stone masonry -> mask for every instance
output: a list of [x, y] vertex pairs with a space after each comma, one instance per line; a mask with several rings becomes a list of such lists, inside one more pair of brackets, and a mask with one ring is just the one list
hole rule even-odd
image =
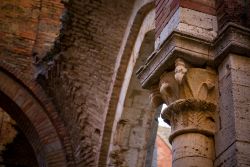
[[[250, 166], [250, 134], [249, 130], [250, 122], [250, 6], [249, 0], [53, 0], [0, 0], [0, 109], [5, 111], [12, 123], [2, 126], [0, 138], [1, 154], [1, 162], [7, 166], [13, 162], [20, 166], [26, 164], [43, 167], [61, 167], [65, 166], [80, 167], [104, 167], [108, 166], [119, 167], [148, 167], [152, 164], [157, 127], [157, 120], [162, 103], [169, 105], [162, 114], [165, 122], [171, 125], [171, 133], [169, 140], [172, 145], [172, 166], [223, 167]], [[18, 155], [29, 157], [25, 162]], [[5, 135], [9, 128], [9, 137]]]

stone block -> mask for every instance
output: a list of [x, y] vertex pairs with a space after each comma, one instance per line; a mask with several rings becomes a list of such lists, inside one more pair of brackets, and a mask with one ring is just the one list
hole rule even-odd
[[120, 122], [117, 128], [117, 133], [115, 139], [114, 144], [118, 144], [121, 145], [122, 148], [127, 148], [128, 146], [129, 141], [130, 139], [131, 125], [126, 123], [127, 124], [122, 124]]
[[237, 141], [236, 144], [236, 148], [235, 152], [236, 150], [237, 164], [238, 162], [237, 166], [244, 167], [249, 167], [250, 165], [250, 143]]
[[129, 107], [124, 107], [122, 118], [128, 121], [129, 124], [134, 125], [138, 124], [140, 119], [141, 113], [142, 111], [143, 113], [142, 109], [138, 109]]
[[232, 90], [231, 73], [229, 69], [228, 70], [229, 59], [228, 59], [224, 61], [224, 62], [219, 68], [219, 91], [220, 95], [219, 100], [219, 108], [220, 128], [219, 126], [218, 131], [215, 135], [215, 138], [216, 156], [220, 155], [223, 151], [231, 145], [235, 140], [236, 133], [235, 130], [235, 116], [233, 102], [233, 98], [232, 91], [228, 91], [228, 90]]
[[214, 163], [214, 167], [232, 167], [237, 166], [236, 151], [236, 144], [234, 143], [230, 146], [222, 153], [217, 157], [216, 158], [215, 162]]
[[175, 11], [175, 12], [169, 21], [164, 27], [157, 37], [155, 44], [155, 48], [159, 48], [162, 44], [170, 35], [174, 30], [180, 31], [184, 33], [190, 34], [193, 36], [204, 38], [204, 39], [212, 41], [217, 35], [217, 21], [216, 17], [210, 14], [203, 13], [198, 11], [186, 8], [180, 7]]
[[231, 145], [221, 154], [216, 158], [214, 167], [231, 167], [236, 166], [245, 167], [250, 165], [250, 158], [249, 160], [250, 154], [250, 144], [245, 142], [237, 141]]
[[146, 136], [146, 129], [142, 127], [135, 127], [131, 129], [129, 141], [129, 146], [135, 148], [141, 148], [145, 147], [145, 144], [146, 140], [145, 142]]
[[138, 154], [138, 150], [136, 149], [131, 149], [127, 151], [125, 158], [127, 165], [127, 167], [136, 167], [137, 166]]

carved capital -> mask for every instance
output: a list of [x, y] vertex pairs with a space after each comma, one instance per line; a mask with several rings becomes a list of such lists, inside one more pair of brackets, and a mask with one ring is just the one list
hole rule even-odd
[[188, 68], [184, 62], [180, 59], [176, 61], [176, 67], [175, 71], [170, 72], [166, 72], [161, 76], [159, 85], [161, 94], [164, 101], [169, 106], [162, 112], [162, 117], [165, 122], [170, 122], [172, 131], [171, 133], [170, 140], [171, 141], [177, 136], [188, 133], [196, 133], [203, 134], [206, 136], [213, 136], [216, 130], [215, 125], [215, 115], [217, 100], [217, 77], [216, 72], [211, 69], [193, 68]]
[[162, 117], [166, 123], [169, 119], [171, 124], [172, 132], [170, 137], [170, 141], [171, 141], [177, 136], [186, 133], [198, 133], [203, 134], [207, 136], [213, 136], [216, 130], [215, 125], [215, 117], [216, 105], [213, 103], [202, 100], [192, 99], [181, 99], [176, 101], [171, 104], [163, 111], [162, 116]]
[[173, 115], [179, 114], [180, 112], [197, 111], [210, 112], [214, 112], [216, 109], [216, 105], [213, 103], [207, 102], [203, 100], [191, 99], [181, 99], [174, 102], [167, 107], [162, 114], [162, 118], [165, 119], [171, 119], [169, 118]]
[[163, 73], [160, 79], [160, 92], [166, 104], [169, 104], [175, 102], [176, 100], [183, 99], [193, 99], [202, 100], [216, 104], [216, 93], [217, 85], [216, 87], [217, 81], [216, 82], [217, 79], [216, 72], [213, 71], [208, 69], [196, 68], [188, 68], [186, 72], [182, 70], [177, 70], [171, 72], [167, 72]]

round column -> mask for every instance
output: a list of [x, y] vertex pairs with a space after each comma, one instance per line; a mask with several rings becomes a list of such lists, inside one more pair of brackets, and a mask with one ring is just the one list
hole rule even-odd
[[214, 135], [216, 131], [215, 118], [217, 99], [217, 75], [215, 71], [208, 67], [206, 69], [202, 68], [194, 68], [190, 65], [185, 63], [182, 59], [178, 58], [175, 62], [175, 70], [170, 72], [166, 72], [161, 75], [159, 85], [160, 92], [163, 100], [168, 106], [162, 114], [163, 119], [171, 124], [171, 134], [169, 139], [172, 144], [172, 163], [173, 167], [213, 167], [213, 162], [215, 158]]
[[168, 106], [161, 115], [165, 121], [170, 120], [171, 128], [171, 135], [169, 139], [172, 144], [173, 161], [172, 162], [173, 167], [209, 167], [213, 167], [213, 162], [215, 157], [214, 142], [213, 136], [215, 132], [215, 120], [214, 115], [216, 108], [214, 104], [202, 100], [190, 99], [182, 99], [176, 101]]

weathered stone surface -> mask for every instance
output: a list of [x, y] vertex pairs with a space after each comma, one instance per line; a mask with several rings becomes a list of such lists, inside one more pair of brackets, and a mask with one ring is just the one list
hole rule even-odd
[[[249, 149], [244, 149], [249, 147], [250, 136], [248, 127], [250, 126], [250, 122], [249, 121], [250, 115], [248, 111], [250, 107], [249, 104], [250, 98], [249, 100], [250, 91], [249, 87], [250, 73], [249, 75], [250, 67], [250, 62], [249, 58], [239, 56], [230, 54], [220, 67], [220, 95], [221, 93], [220, 102], [220, 114], [221, 126], [215, 138], [216, 146], [216, 164], [224, 166], [231, 163], [239, 165], [244, 164], [249, 164], [248, 160], [240, 157], [245, 157], [250, 154]], [[242, 147], [243, 144], [245, 148]]]
[[150, 128], [154, 125], [151, 125], [154, 120], [154, 114], [150, 105], [149, 92], [140, 88], [138, 81], [132, 78], [129, 85], [125, 100], [124, 105], [121, 109], [123, 109], [120, 114], [122, 114], [117, 126], [116, 131], [114, 138], [114, 142], [112, 148], [110, 165], [118, 166], [141, 167], [145, 162], [147, 150], [147, 145], [151, 136], [151, 132]]
[[[67, 6], [67, 10], [63, 19], [62, 28], [60, 38], [60, 46], [59, 55], [53, 67], [49, 72], [48, 84], [50, 88], [50, 92], [54, 98], [61, 115], [69, 130], [76, 165], [83, 166], [97, 166], [99, 157], [102, 138], [110, 95], [110, 87], [113, 80], [112, 78], [115, 72], [115, 65], [120, 46], [127, 26], [134, 2], [134, 0], [126, 1], [117, 1], [110, 0], [106, 1], [70, 1]], [[95, 136], [91, 134], [97, 132]], [[108, 162], [103, 162], [103, 165]], [[113, 132], [111, 127], [110, 131]], [[112, 120], [106, 122], [112, 122]]]
[[176, 64], [175, 72], [168, 72], [164, 73], [161, 77], [159, 87], [160, 85], [160, 91], [164, 100], [167, 104], [173, 103], [175, 101], [179, 99], [193, 99], [202, 100], [216, 104], [217, 92], [217, 85], [216, 81], [217, 77], [215, 71], [207, 69], [195, 68], [188, 68], [185, 64], [180, 66], [179, 68], [179, 64]]
[[[239, 8], [247, 5], [241, 2], [217, 1], [219, 18], [219, 31], [217, 28], [215, 13], [207, 17], [206, 12], [201, 13], [185, 9], [181, 12], [181, 7], [182, 1], [177, 1], [181, 3], [173, 6], [171, 1], [158, 0], [156, 4], [158, 8], [158, 20], [157, 24], [162, 26], [157, 27], [156, 51], [150, 56], [144, 66], [141, 67], [137, 74], [144, 88], [148, 89], [160, 81], [160, 92], [165, 103], [170, 104], [163, 114], [166, 120], [170, 120], [172, 124], [173, 133], [170, 138], [175, 142], [175, 138], [183, 135], [180, 129], [185, 130], [187, 134], [193, 131], [199, 131], [198, 133], [211, 137], [215, 135], [215, 144], [216, 152], [206, 165], [213, 166], [213, 161], [216, 157], [217, 159], [215, 164], [219, 166], [233, 166], [248, 165], [247, 160], [242, 163], [243, 159], [238, 158], [238, 154], [237, 143], [244, 143], [247, 149], [250, 137], [247, 128], [249, 125], [249, 88], [249, 73], [250, 67], [249, 58], [249, 29], [238, 25], [240, 24], [245, 26], [249, 21], [247, 12], [239, 11]], [[209, 81], [203, 78], [204, 76], [197, 73], [190, 77], [195, 82], [190, 82], [187, 77], [192, 68], [192, 65], [202, 67], [208, 64], [214, 66], [221, 65], [218, 69], [219, 73], [219, 85], [217, 85], [217, 77]], [[176, 73], [172, 72], [176, 58], [182, 58], [191, 64], [191, 67], [187, 68], [181, 63], [179, 68], [175, 66]], [[207, 161], [201, 158], [197, 158], [197, 165], [194, 157], [193, 160], [187, 160], [186, 166], [199, 166], [199, 163]], [[165, 11], [161, 11], [160, 3], [165, 7], [168, 3], [172, 5], [171, 11], [167, 7]], [[245, 22], [241, 23], [242, 19], [234, 20], [240, 13], [244, 13]], [[241, 147], [241, 151], [240, 156], [246, 156], [250, 153]], [[178, 48], [178, 39], [176, 34], [181, 33], [180, 48]], [[173, 165], [179, 166], [183, 166], [185, 160], [177, 162]], [[189, 43], [183, 38], [189, 33]], [[204, 37], [207, 41], [199, 41], [203, 46], [196, 43]], [[211, 1], [212, 5], [215, 10], [215, 1]], [[204, 88], [199, 85], [202, 79], [202, 84], [206, 85]], [[242, 56], [233, 56], [229, 53], [234, 53]], [[165, 17], [164, 13], [168, 13], [171, 17]], [[235, 11], [235, 14], [229, 14], [228, 11]], [[173, 148], [183, 143], [174, 144]], [[229, 17], [222, 22], [221, 18]], [[214, 96], [210, 94], [211, 90], [214, 92]], [[211, 112], [196, 112], [198, 111], [213, 111]], [[239, 24], [227, 23], [231, 21]], [[218, 103], [220, 108], [215, 109]], [[187, 14], [182, 17], [182, 12]], [[219, 94], [220, 100], [216, 100]], [[220, 34], [217, 36], [217, 29]], [[210, 96], [212, 99], [205, 99]], [[173, 31], [178, 29], [178, 33]], [[181, 87], [185, 84], [189, 86]], [[167, 22], [161, 21], [162, 18]], [[163, 74], [164, 70], [168, 72]], [[187, 21], [181, 22], [182, 19]], [[219, 109], [219, 113], [215, 112]], [[203, 1], [198, 3], [205, 3]], [[157, 102], [161, 100], [154, 100]]]
[[159, 37], [163, 30], [170, 21], [171, 23], [171, 19], [176, 16], [174, 16], [175, 12], [180, 8], [185, 8], [189, 10], [197, 11], [203, 14], [215, 15], [216, 14], [215, 7], [215, 1], [213, 0], [191, 0], [193, 1], [187, 0], [156, 0], [155, 5], [156, 3], [156, 37]]
[[217, 34], [217, 20], [215, 16], [200, 12], [190, 9], [180, 7], [171, 18], [168, 23], [164, 28], [157, 39], [156, 40], [155, 44], [155, 48], [160, 48], [160, 47], [163, 43], [170, 35], [173, 31], [178, 31], [202, 38], [204, 38], [211, 41], [216, 38]]
[[222, 167], [233, 166], [237, 166], [237, 160], [235, 156], [236, 156], [236, 150], [235, 143], [233, 143], [229, 148], [225, 150], [225, 151], [220, 157], [216, 158], [214, 165], [216, 167]]
[[232, 53], [244, 56], [249, 56], [250, 46], [250, 30], [244, 27], [237, 25], [238, 24], [229, 23], [222, 29], [219, 35], [216, 40], [215, 39], [213, 46], [214, 44], [213, 50], [210, 52], [215, 55], [214, 56], [215, 61], [214, 59], [216, 65], [218, 66], [223, 63], [222, 62], [228, 55], [228, 54]]

